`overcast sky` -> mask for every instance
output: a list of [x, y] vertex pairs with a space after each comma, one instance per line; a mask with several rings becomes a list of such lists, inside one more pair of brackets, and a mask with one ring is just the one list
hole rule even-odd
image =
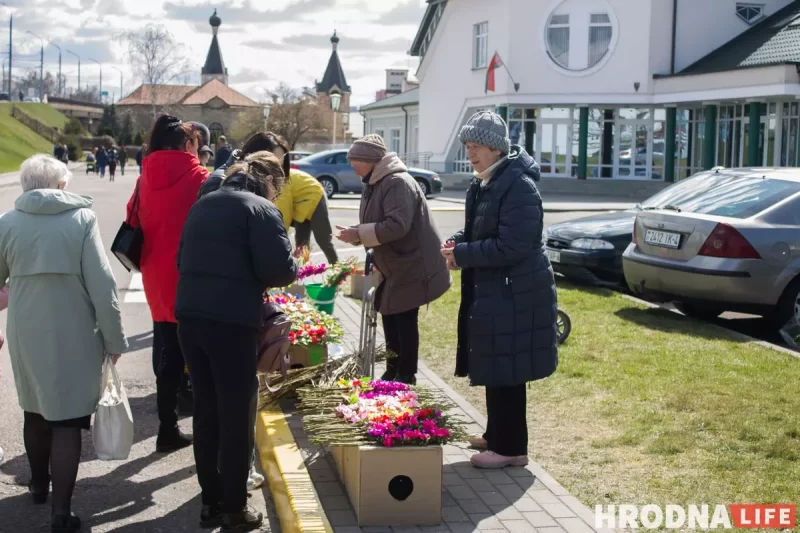
[[[39, 68], [40, 41], [26, 32], [32, 31], [41, 37], [81, 56], [81, 84], [98, 84], [99, 68], [90, 58], [103, 63], [103, 88], [111, 93], [119, 91], [119, 73], [111, 65], [124, 72], [125, 94], [139, 85], [138, 79], [133, 86], [125, 45], [118, 37], [120, 31], [134, 30], [152, 22], [164, 24], [185, 47], [185, 55], [193, 62], [197, 84], [212, 36], [208, 20], [216, 7], [222, 21], [219, 36], [224, 61], [228, 69], [230, 85], [256, 100], [262, 100], [265, 90], [283, 81], [294, 87], [310, 86], [322, 77], [331, 53], [330, 37], [335, 29], [340, 38], [339, 54], [347, 80], [353, 91], [352, 105], [362, 105], [373, 101], [376, 91], [385, 87], [385, 68], [404, 67], [415, 73], [418, 59], [406, 55], [425, 10], [425, 0], [195, 0], [0, 0], [0, 52], [7, 58], [9, 14], [14, 15], [14, 75], [20, 75], [19, 69]], [[77, 59], [64, 51], [62, 70], [70, 86], [77, 84]], [[45, 50], [45, 69], [57, 72], [58, 50], [48, 46]]]

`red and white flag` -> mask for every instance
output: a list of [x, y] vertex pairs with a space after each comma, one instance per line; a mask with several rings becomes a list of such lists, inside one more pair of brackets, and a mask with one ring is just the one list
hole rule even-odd
[[485, 90], [486, 94], [490, 91], [495, 92], [495, 70], [503, 66], [503, 62], [498, 53], [495, 52], [488, 66], [486, 75]]

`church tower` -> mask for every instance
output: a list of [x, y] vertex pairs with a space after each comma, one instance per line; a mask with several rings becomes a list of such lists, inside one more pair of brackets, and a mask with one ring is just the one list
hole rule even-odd
[[213, 35], [211, 45], [209, 49], [206, 61], [201, 71], [201, 75], [202, 85], [213, 79], [217, 79], [226, 85], [228, 84], [228, 73], [223, 61], [217, 35], [221, 20], [217, 14], [216, 8], [209, 20], [212, 30]]
[[332, 47], [332, 53], [322, 80], [316, 84], [317, 103], [325, 112], [332, 124], [334, 111], [331, 108], [330, 94], [337, 93], [341, 94], [341, 100], [336, 122], [336, 139], [344, 139], [349, 126], [349, 118], [351, 89], [346, 80], [339, 58], [337, 49], [340, 40], [335, 31], [330, 40]]

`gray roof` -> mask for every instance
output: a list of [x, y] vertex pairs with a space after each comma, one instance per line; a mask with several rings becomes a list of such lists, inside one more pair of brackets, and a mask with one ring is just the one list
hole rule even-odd
[[351, 88], [347, 84], [345, 76], [338, 55], [336, 47], [339, 41], [335, 31], [331, 38], [331, 42], [334, 46], [331, 56], [324, 75], [322, 81], [317, 84], [316, 88], [318, 93], [328, 93], [335, 86], [345, 93], [351, 93]]
[[676, 75], [692, 75], [771, 65], [800, 63], [800, 0], [794, 0], [783, 8], [683, 70]]
[[415, 88], [396, 95], [391, 96], [366, 105], [361, 107], [359, 111], [366, 111], [385, 108], [398, 107], [406, 105], [415, 105], [419, 103], [419, 89]]
[[[421, 48], [429, 28], [433, 23], [437, 4], [446, 3], [446, 0], [426, 0], [428, 5], [422, 21], [409, 51], [411, 56], [417, 57], [421, 55]], [[433, 28], [434, 33], [436, 28]]]
[[218, 40], [216, 35], [214, 35], [210, 46], [205, 64], [202, 69], [202, 74], [226, 74], [227, 72], [223, 60]]

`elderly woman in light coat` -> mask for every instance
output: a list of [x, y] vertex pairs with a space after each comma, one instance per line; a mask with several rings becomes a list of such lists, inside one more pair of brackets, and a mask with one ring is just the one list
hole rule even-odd
[[64, 191], [72, 175], [64, 164], [47, 155], [34, 155], [21, 165], [22, 195], [16, 200], [14, 209], [0, 216], [0, 286], [10, 286], [7, 339], [20, 407], [24, 410], [24, 440], [32, 476], [29, 488], [33, 501], [41, 504], [47, 501], [51, 480], [53, 489], [51, 531], [60, 533], [78, 531], [80, 519], [71, 513], [71, 500], [81, 455], [81, 430], [89, 429], [90, 417], [96, 408], [100, 393], [102, 364], [106, 353], [115, 361], [128, 346], [123, 332], [115, 281], [105, 253], [91, 198]]

